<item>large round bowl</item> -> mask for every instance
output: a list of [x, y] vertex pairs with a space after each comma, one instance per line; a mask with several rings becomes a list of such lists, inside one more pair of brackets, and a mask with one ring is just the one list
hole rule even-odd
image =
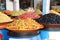
[[35, 36], [40, 34], [40, 31], [39, 30], [32, 32], [19, 32], [11, 31], [11, 29], [8, 33], [9, 36], [11, 37], [22, 38], [26, 38]]
[[6, 22], [4, 23], [0, 23], [0, 29], [6, 28], [11, 22]]
[[26, 30], [20, 30], [10, 29], [6, 28], [9, 30], [15, 32], [33, 32], [41, 29], [45, 27], [43, 25], [37, 29], [32, 29], [28, 30], [30, 29]]
[[45, 24], [43, 25], [47, 28], [60, 28], [60, 24]]

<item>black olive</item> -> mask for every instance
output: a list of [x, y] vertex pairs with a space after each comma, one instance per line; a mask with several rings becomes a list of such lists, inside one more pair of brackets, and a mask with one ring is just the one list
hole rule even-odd
[[40, 17], [42, 18], [37, 19], [39, 23], [42, 22], [40, 23], [52, 24], [60, 24], [60, 16], [59, 16], [55, 14], [51, 13], [52, 14], [46, 14], [42, 16]]

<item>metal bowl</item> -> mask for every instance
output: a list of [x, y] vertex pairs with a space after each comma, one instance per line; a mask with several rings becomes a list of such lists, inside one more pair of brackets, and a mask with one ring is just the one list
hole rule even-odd
[[8, 33], [8, 36], [12, 37], [21, 38], [26, 38], [35, 36], [39, 34], [40, 34], [39, 30], [32, 32], [19, 32], [11, 31], [11, 29]]
[[60, 28], [60, 24], [45, 24], [43, 25], [47, 28]]
[[11, 23], [12, 22], [7, 22], [5, 23], [0, 23], [0, 29], [7, 28], [5, 27]]
[[33, 32], [44, 28], [44, 27], [41, 23], [42, 26], [37, 29], [33, 29], [27, 30], [20, 30], [10, 29], [6, 28], [9, 30], [15, 32]]

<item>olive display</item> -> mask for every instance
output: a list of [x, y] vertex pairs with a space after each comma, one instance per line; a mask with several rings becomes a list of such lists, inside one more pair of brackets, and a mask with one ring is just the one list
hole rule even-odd
[[42, 16], [38, 19], [35, 20], [40, 23], [52, 24], [60, 24], [60, 16], [57, 15], [52, 13], [48, 13], [50, 14], [46, 14]]

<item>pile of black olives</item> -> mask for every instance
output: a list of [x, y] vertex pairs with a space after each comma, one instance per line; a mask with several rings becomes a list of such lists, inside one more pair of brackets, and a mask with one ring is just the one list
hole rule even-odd
[[51, 14], [48, 14], [41, 16], [41, 18], [35, 20], [40, 23], [52, 24], [60, 24], [60, 16], [56, 15], [57, 14], [49, 13]]

